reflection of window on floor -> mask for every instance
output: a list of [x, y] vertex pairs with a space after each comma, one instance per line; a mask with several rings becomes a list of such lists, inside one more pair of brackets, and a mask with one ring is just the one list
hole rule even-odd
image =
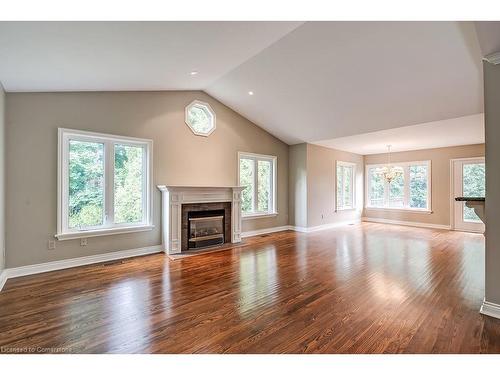
[[247, 254], [240, 257], [240, 262], [239, 275], [240, 279], [239, 286], [239, 296], [240, 298], [239, 311], [241, 315], [251, 314], [253, 310], [272, 302], [276, 299], [275, 289], [277, 284], [276, 248], [273, 246], [260, 252]]
[[[463, 196], [468, 197], [485, 197], [485, 163], [467, 163], [463, 165], [462, 175], [463, 177]], [[463, 214], [463, 220], [466, 222], [481, 222], [480, 218], [475, 214], [474, 210], [464, 205]]]

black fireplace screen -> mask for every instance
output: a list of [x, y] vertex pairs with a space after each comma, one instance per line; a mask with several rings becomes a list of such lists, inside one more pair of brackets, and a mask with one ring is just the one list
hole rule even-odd
[[193, 211], [188, 213], [188, 248], [191, 249], [202, 248], [224, 244], [224, 210], [210, 210], [208, 211]]

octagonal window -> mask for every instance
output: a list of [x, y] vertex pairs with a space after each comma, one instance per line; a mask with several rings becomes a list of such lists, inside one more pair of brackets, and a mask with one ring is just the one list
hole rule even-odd
[[186, 124], [190, 127], [194, 134], [204, 136], [208, 136], [215, 130], [216, 124], [215, 114], [209, 104], [196, 100], [195, 100], [186, 107], [185, 114], [185, 120]]

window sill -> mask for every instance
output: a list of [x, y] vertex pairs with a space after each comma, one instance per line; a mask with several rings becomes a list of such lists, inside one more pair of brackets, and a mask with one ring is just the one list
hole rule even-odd
[[262, 218], [270, 217], [274, 217], [278, 216], [278, 213], [276, 212], [274, 213], [258, 213], [246, 214], [242, 214], [242, 220], [248, 220]]
[[152, 230], [154, 227], [154, 225], [140, 225], [138, 226], [116, 227], [112, 228], [100, 229], [84, 231], [75, 232], [59, 233], [54, 236], [59, 240], [67, 240], [84, 238], [111, 235], [128, 233], [148, 231]]
[[375, 211], [396, 212], [404, 212], [413, 213], [428, 214], [432, 214], [433, 212], [432, 210], [422, 209], [399, 208], [395, 207], [365, 207], [366, 210], [371, 211]]
[[337, 212], [346, 211], [355, 211], [358, 209], [355, 207], [351, 207], [347, 208], [337, 208], [336, 210]]

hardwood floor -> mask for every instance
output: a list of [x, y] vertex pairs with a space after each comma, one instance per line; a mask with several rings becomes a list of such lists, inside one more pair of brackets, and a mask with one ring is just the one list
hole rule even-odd
[[57, 350], [80, 353], [128, 352], [157, 353], [461, 353], [500, 353], [500, 321], [478, 314], [484, 291], [484, 240], [483, 235], [367, 223], [313, 233], [284, 232], [247, 239], [245, 245], [228, 250], [172, 261], [162, 254], [140, 257], [108, 265], [94, 265], [9, 280], [0, 295], [0, 346], [3, 353], [20, 348], [41, 351]]

